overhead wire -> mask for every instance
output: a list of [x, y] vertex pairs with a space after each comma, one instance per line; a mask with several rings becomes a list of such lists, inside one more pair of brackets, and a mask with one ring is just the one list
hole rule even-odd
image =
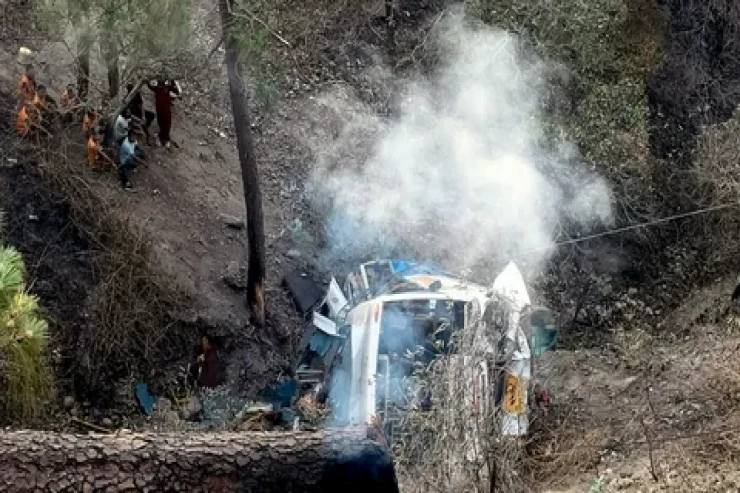
[[702, 208], [683, 213], [676, 214], [639, 223], [632, 224], [587, 235], [555, 242], [549, 245], [528, 250], [520, 253], [533, 253], [547, 250], [558, 247], [580, 243], [600, 238], [610, 236], [667, 223], [687, 218], [733, 208], [740, 207], [740, 203], [727, 203], [703, 208]]

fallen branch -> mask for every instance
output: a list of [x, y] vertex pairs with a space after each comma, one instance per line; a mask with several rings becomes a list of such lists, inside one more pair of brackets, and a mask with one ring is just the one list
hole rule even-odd
[[74, 423], [100, 433], [106, 434], [110, 434], [111, 430], [80, 419], [74, 417], [70, 419]]

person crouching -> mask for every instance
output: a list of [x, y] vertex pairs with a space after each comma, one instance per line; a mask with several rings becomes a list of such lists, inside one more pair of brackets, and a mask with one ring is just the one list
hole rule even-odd
[[101, 148], [101, 146], [95, 135], [94, 131], [88, 132], [87, 153], [87, 163], [90, 168], [96, 171], [101, 171], [108, 167], [112, 169], [116, 167], [112, 160]]
[[128, 135], [124, 138], [120, 145], [118, 171], [119, 177], [124, 190], [129, 191], [134, 191], [134, 188], [128, 177], [129, 173], [138, 167], [139, 164], [143, 163], [145, 156], [142, 150], [137, 145], [136, 137], [132, 131], [129, 131]]

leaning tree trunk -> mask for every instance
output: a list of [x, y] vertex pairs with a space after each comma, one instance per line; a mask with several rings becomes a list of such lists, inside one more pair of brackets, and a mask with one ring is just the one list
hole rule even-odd
[[230, 36], [230, 26], [234, 25], [232, 12], [233, 0], [218, 0], [226, 45], [226, 63], [234, 123], [237, 136], [237, 142], [243, 185], [247, 218], [248, 260], [247, 301], [256, 325], [265, 326], [265, 246], [262, 204], [257, 163], [253, 144], [247, 98], [238, 46], [234, 36]]
[[107, 148], [112, 149], [115, 143], [114, 128], [115, 122], [119, 116], [131, 101], [136, 93], [141, 90], [144, 84], [143, 80], [137, 83], [132, 90], [122, 100], [116, 109], [111, 115], [106, 124], [103, 145]]
[[393, 463], [387, 449], [370, 440], [360, 430], [336, 430], [319, 433], [297, 432], [198, 434], [152, 434], [72, 435], [33, 431], [0, 432], [0, 491], [78, 492], [83, 491], [179, 491], [257, 492], [264, 493], [349, 491], [343, 488], [361, 487], [363, 491], [398, 493]]

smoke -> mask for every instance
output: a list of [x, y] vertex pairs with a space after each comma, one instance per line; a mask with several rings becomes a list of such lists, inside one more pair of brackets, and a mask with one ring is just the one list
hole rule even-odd
[[[545, 88], [543, 77], [546, 65], [523, 55], [516, 39], [507, 33], [468, 23], [460, 12], [452, 12], [439, 23], [430, 42], [436, 46], [442, 62], [435, 75], [403, 81], [397, 108], [392, 117], [384, 117], [340, 88], [318, 100], [321, 111], [330, 113], [334, 124], [317, 129], [312, 145], [316, 161], [311, 183], [315, 200], [329, 212], [326, 224], [327, 256], [335, 260], [404, 253], [437, 260], [461, 270], [483, 262], [512, 258], [537, 264], [547, 257], [561, 228], [576, 225], [583, 229], [611, 222], [611, 197], [604, 180], [580, 166], [573, 146], [562, 143], [555, 148], [543, 145], [543, 127], [540, 116]], [[384, 80], [386, 88], [400, 82]]]

